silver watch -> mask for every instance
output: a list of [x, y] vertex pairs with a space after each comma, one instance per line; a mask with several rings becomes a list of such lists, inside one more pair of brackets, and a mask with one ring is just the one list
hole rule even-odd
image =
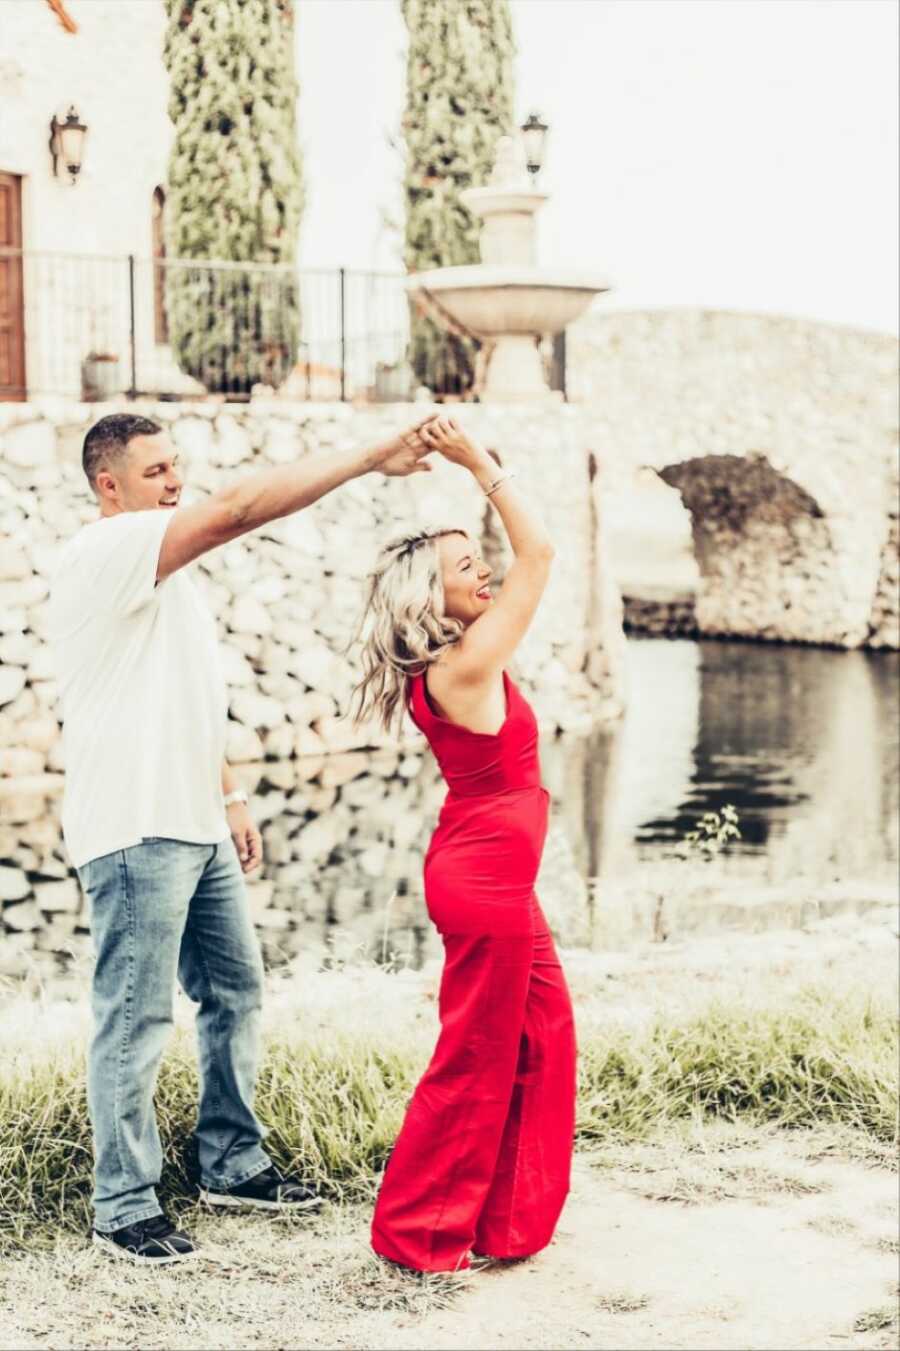
[[247, 804], [249, 800], [246, 792], [242, 789], [235, 789], [227, 794], [224, 798], [224, 806], [227, 807], [236, 803]]

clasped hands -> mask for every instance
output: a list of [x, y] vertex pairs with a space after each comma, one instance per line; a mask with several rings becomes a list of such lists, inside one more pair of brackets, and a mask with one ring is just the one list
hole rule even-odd
[[380, 472], [388, 476], [406, 476], [413, 473], [431, 472], [433, 466], [424, 457], [436, 451], [455, 463], [467, 465], [477, 452], [475, 447], [458, 425], [449, 417], [432, 413], [408, 430], [397, 435], [388, 445], [388, 453], [378, 466]]

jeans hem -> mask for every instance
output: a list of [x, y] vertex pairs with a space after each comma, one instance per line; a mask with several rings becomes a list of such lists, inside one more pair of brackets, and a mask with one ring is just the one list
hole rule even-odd
[[271, 1161], [266, 1157], [264, 1161], [246, 1169], [232, 1178], [211, 1180], [201, 1174], [201, 1185], [213, 1190], [222, 1191], [238, 1186], [265, 1171], [272, 1166]]
[[108, 1235], [122, 1228], [129, 1227], [142, 1221], [164, 1213], [157, 1202], [152, 1206], [146, 1206], [140, 1210], [128, 1213], [111, 1224], [103, 1225], [95, 1221], [93, 1226], [96, 1232]]

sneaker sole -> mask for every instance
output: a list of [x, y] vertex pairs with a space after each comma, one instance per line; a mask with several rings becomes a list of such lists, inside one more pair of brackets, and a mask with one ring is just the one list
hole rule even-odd
[[190, 1252], [157, 1257], [144, 1256], [124, 1248], [98, 1233], [94, 1232], [92, 1236], [92, 1243], [110, 1255], [137, 1265], [150, 1266], [165, 1265], [196, 1259], [199, 1255], [197, 1248]]
[[286, 1201], [270, 1201], [260, 1198], [242, 1197], [226, 1193], [216, 1193], [201, 1188], [200, 1201], [213, 1208], [255, 1209], [270, 1211], [291, 1211], [296, 1212], [320, 1208], [322, 1203], [319, 1198], [296, 1202]]

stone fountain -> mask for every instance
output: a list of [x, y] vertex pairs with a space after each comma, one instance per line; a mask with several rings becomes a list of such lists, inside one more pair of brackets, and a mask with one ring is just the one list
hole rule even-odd
[[439, 323], [446, 316], [482, 341], [488, 360], [478, 391], [483, 401], [515, 402], [551, 399], [536, 340], [543, 335], [559, 333], [588, 307], [595, 295], [611, 288], [607, 279], [591, 271], [574, 268], [552, 269], [537, 265], [535, 215], [549, 195], [536, 190], [526, 166], [522, 141], [504, 136], [498, 141], [495, 164], [487, 186], [462, 191], [459, 198], [472, 212], [484, 218], [480, 238], [481, 264], [434, 269], [409, 275], [406, 285], [410, 294], [423, 298], [425, 310]]

